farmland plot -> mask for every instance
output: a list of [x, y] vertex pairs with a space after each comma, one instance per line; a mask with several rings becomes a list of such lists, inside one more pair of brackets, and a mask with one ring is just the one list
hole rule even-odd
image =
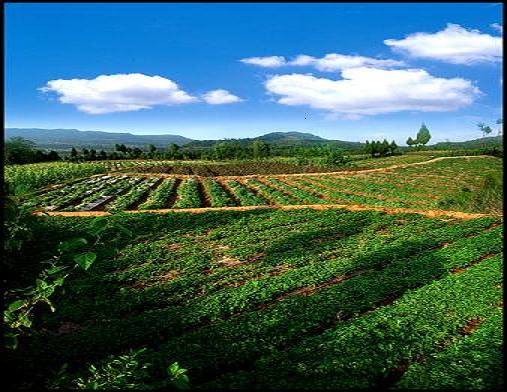
[[[222, 208], [248, 206], [276, 206], [333, 204], [342, 205], [350, 204], [354, 205], [389, 208], [407, 208], [417, 210], [437, 210], [445, 209], [457, 211], [480, 212], [473, 206], [466, 207], [449, 201], [462, 199], [480, 191], [485, 178], [489, 175], [498, 175], [502, 169], [502, 160], [493, 157], [465, 158], [456, 158], [431, 162], [424, 165], [393, 168], [377, 172], [360, 172], [343, 175], [333, 174], [272, 175], [239, 177], [163, 177], [146, 175], [142, 177], [129, 174], [93, 177], [88, 180], [80, 179], [41, 192], [30, 204], [39, 206], [47, 211], [64, 211], [97, 210], [108, 204], [106, 210], [111, 212], [128, 209], [148, 209]], [[126, 182], [133, 187], [132, 181], [141, 181], [134, 189], [121, 187], [126, 178], [132, 178]], [[120, 184], [114, 185], [118, 178], [122, 179]], [[129, 192], [128, 196], [119, 193]], [[142, 167], [142, 161], [137, 164]]]
[[[93, 272], [74, 276], [66, 295], [59, 299], [56, 313], [41, 313], [36, 324], [38, 333], [21, 343], [15, 369], [35, 367], [50, 380], [54, 369], [68, 362], [71, 367], [66, 386], [72, 386], [90, 364], [98, 365], [106, 356], [144, 347], [143, 360], [151, 364], [147, 383], [154, 387], [165, 378], [165, 368], [175, 360], [188, 370], [193, 388], [232, 389], [236, 388], [289, 389], [391, 387], [424, 389], [435, 379], [443, 387], [455, 368], [466, 362], [459, 384], [464, 387], [489, 388], [498, 386], [502, 366], [498, 334], [502, 295], [502, 218], [488, 217], [468, 220], [428, 218], [417, 214], [384, 214], [374, 211], [348, 212], [344, 210], [319, 211], [307, 209], [288, 211], [262, 209], [251, 211], [215, 211], [202, 214], [120, 214], [102, 219], [120, 222], [132, 231], [133, 236], [107, 239], [108, 245], [122, 248], [117, 255], [99, 255]], [[49, 217], [50, 228], [41, 235], [41, 242], [56, 243], [53, 231], [75, 237], [95, 218]], [[490, 342], [488, 367], [475, 367], [474, 354], [484, 341]], [[70, 333], [58, 333], [64, 323], [79, 326]], [[195, 180], [183, 189], [196, 189]]]

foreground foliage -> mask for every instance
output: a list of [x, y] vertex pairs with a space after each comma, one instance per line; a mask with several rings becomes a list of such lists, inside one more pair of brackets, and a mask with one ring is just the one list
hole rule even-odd
[[[35, 335], [21, 339], [18, 351], [11, 353], [5, 366], [14, 378], [27, 373], [32, 386], [64, 382], [94, 388], [120, 372], [126, 377], [112, 377], [124, 387], [161, 388], [184, 367], [195, 388], [337, 388], [397, 386], [392, 374], [407, 368], [407, 381], [400, 380], [399, 386], [422, 387], [434, 377], [427, 372], [408, 377], [420, 357], [435, 358], [442, 350], [467, 339], [461, 332], [472, 320], [481, 319], [476, 333], [496, 314], [502, 295], [502, 222], [498, 217], [471, 220], [431, 219], [415, 214], [386, 214], [370, 211], [363, 212], [298, 210], [292, 211], [257, 210], [240, 212], [228, 211], [199, 214], [119, 214], [102, 219], [130, 228], [132, 235], [112, 235], [105, 240], [108, 246], [120, 249], [116, 254], [97, 253], [97, 260], [89, 271], [71, 276], [66, 294], [56, 300], [54, 313], [41, 312], [34, 321]], [[49, 217], [47, 230], [37, 235], [49, 245], [83, 233], [95, 219]], [[486, 377], [494, 369], [500, 371], [497, 346], [491, 346], [490, 363], [478, 371]], [[477, 373], [464, 373], [462, 386], [479, 385]], [[461, 359], [448, 354], [445, 359], [450, 365]], [[67, 363], [64, 376], [55, 372]], [[173, 367], [169, 377], [168, 364], [180, 364]]]

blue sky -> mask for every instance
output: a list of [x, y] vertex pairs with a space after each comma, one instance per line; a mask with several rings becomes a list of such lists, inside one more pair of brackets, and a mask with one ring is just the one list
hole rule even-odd
[[408, 136], [414, 136], [423, 120], [433, 134], [433, 141], [464, 140], [480, 137], [475, 123], [483, 120], [496, 128], [495, 121], [502, 116], [502, 66], [500, 48], [502, 29], [502, 5], [493, 3], [375, 4], [143, 4], [139, 3], [89, 4], [13, 4], [5, 5], [5, 127], [69, 128], [149, 134], [173, 133], [196, 139], [251, 137], [274, 131], [302, 131], [333, 139], [359, 141], [388, 138], [403, 144]]

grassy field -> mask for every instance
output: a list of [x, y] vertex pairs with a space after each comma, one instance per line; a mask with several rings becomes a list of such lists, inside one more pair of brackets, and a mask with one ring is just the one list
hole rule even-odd
[[[55, 211], [111, 211], [109, 216], [42, 216], [35, 237], [25, 245], [30, 253], [22, 255], [22, 282], [9, 282], [9, 289], [31, 283], [64, 239], [86, 237], [98, 256], [89, 270], [77, 270], [54, 297], [55, 313], [41, 306], [36, 313], [31, 335], [21, 336], [18, 348], [5, 354], [3, 366], [19, 388], [92, 388], [99, 385], [145, 388], [174, 388], [166, 369], [175, 362], [187, 370], [192, 389], [345, 389], [368, 388], [416, 389], [489, 389], [502, 387], [503, 281], [503, 219], [498, 206], [500, 183], [492, 182], [503, 170], [501, 159], [490, 157], [439, 160], [422, 165], [403, 166], [422, 161], [402, 157], [385, 159], [393, 169], [339, 174], [268, 174], [245, 177], [212, 177], [161, 175], [105, 171], [89, 178], [87, 174], [38, 195], [27, 203]], [[277, 206], [355, 204], [365, 208], [386, 207], [386, 211], [304, 208], [284, 211]], [[468, 219], [446, 216], [445, 211], [482, 212], [485, 216]], [[100, 239], [93, 242], [89, 232], [100, 221], [107, 229]], [[121, 213], [132, 209], [169, 209], [169, 213]], [[185, 209], [211, 207], [217, 210], [195, 214]], [[252, 211], [229, 210], [236, 206], [253, 206]], [[439, 218], [423, 212], [432, 210], [444, 211]], [[396, 212], [399, 207], [408, 209], [407, 213]]]

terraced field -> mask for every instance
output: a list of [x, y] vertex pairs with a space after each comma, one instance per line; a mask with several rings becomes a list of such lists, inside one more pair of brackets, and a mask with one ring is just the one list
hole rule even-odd
[[[122, 250], [116, 256], [101, 254], [91, 271], [75, 276], [55, 305], [58, 312], [41, 314], [36, 333], [13, 354], [17, 372], [36, 372], [51, 378], [52, 371], [67, 362], [70, 374], [61, 386], [74, 386], [78, 377], [86, 377], [89, 364], [100, 367], [108, 355], [122, 355], [133, 349], [145, 348], [140, 361], [152, 364], [142, 382], [151, 388], [162, 385], [165, 367], [177, 360], [188, 372], [193, 389], [327, 389], [380, 387], [409, 388], [461, 386], [483, 388], [499, 387], [503, 384], [501, 346], [503, 226], [501, 218], [489, 217], [467, 220], [448, 218], [429, 218], [416, 214], [386, 214], [375, 211], [351, 212], [339, 209], [323, 211], [308, 209], [289, 211], [259, 209], [251, 211], [213, 211], [202, 214], [122, 214], [103, 218], [130, 228], [132, 235], [106, 241]], [[48, 245], [63, 237], [80, 234], [96, 217], [49, 217], [51, 230], [41, 234], [40, 241]], [[478, 352], [484, 360], [478, 364]]]
[[[30, 264], [42, 266], [66, 238], [86, 238], [97, 259], [88, 271], [78, 270], [67, 278], [64, 295], [54, 295], [55, 312], [38, 310], [29, 336], [22, 336], [17, 349], [8, 353], [3, 366], [13, 378], [27, 383], [20, 387], [83, 388], [118, 379], [117, 374], [131, 387], [141, 389], [172, 389], [167, 369], [174, 361], [187, 370], [191, 388], [219, 390], [244, 389], [302, 390], [379, 388], [384, 389], [501, 389], [503, 385], [503, 219], [501, 211], [485, 212], [448, 203], [464, 195], [482, 195], [486, 179], [503, 171], [502, 160], [492, 157], [447, 157], [431, 160], [401, 160], [394, 165], [351, 172], [274, 174], [235, 176], [206, 176], [137, 172], [130, 168], [89, 174], [74, 167], [69, 182], [51, 185], [24, 202], [41, 210], [41, 228], [30, 248]], [[106, 228], [99, 241], [89, 233], [96, 226]]]
[[497, 173], [502, 171], [502, 160], [494, 157], [456, 157], [412, 162], [413, 156], [410, 161], [385, 168], [341, 173], [305, 173], [301, 174], [203, 177], [199, 176], [132, 174], [114, 172], [95, 176], [51, 189], [30, 202], [47, 211], [102, 211], [115, 212], [127, 210], [226, 208], [258, 206], [317, 205], [355, 205], [388, 208], [405, 208], [417, 210], [438, 210], [454, 208], [444, 208], [446, 199], [463, 191], [472, 192], [480, 187], [482, 178], [489, 173]]

